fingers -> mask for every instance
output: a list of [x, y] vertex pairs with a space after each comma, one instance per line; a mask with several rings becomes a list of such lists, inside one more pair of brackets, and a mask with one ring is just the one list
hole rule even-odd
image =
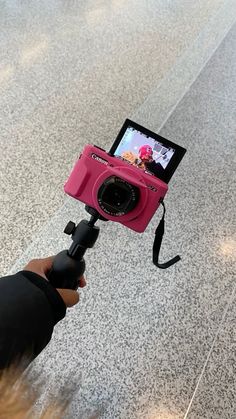
[[[47, 275], [50, 270], [52, 267], [54, 259], [54, 255], [49, 257], [41, 259], [34, 259], [29, 262], [25, 267], [24, 270], [27, 270], [35, 273], [39, 275], [47, 280]], [[67, 289], [63, 289], [59, 288], [57, 290], [61, 296], [65, 303], [67, 307], [71, 307], [78, 303], [79, 301], [79, 293], [75, 290]], [[79, 280], [79, 288], [84, 288], [86, 285], [86, 280], [84, 276], [82, 275]]]
[[25, 267], [24, 270], [32, 271], [33, 272], [47, 279], [47, 274], [50, 270], [52, 267], [54, 256], [50, 256], [52, 257], [49, 257], [41, 259], [34, 259], [29, 262]]
[[58, 292], [61, 296], [64, 302], [67, 307], [71, 307], [78, 303], [79, 301], [79, 294], [77, 291], [66, 289], [57, 289]]
[[[57, 290], [61, 296], [67, 308], [71, 307], [75, 305], [79, 302], [80, 297], [78, 292], [77, 290], [63, 289], [58, 289], [57, 287]], [[84, 276], [82, 276], [79, 281], [79, 287], [82, 288], [86, 286], [86, 281]]]
[[81, 276], [80, 280], [79, 278], [79, 286], [80, 288], [84, 288], [86, 285], [86, 280], [84, 276]]
[[41, 263], [42, 268], [45, 273], [48, 273], [52, 267], [55, 256], [51, 256], [46, 258], [40, 259], [39, 258], [40, 265]]

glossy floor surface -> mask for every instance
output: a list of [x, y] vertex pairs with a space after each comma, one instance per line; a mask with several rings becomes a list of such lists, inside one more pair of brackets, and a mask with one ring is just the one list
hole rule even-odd
[[[82, 293], [80, 302], [56, 328], [52, 341], [35, 362], [34, 368], [44, 375], [53, 391], [67, 380], [73, 388], [77, 386], [69, 418], [86, 417], [97, 411], [103, 419], [234, 419], [236, 410], [235, 347], [235, 231], [236, 27], [233, 23], [235, 2], [157, 2], [138, 2], [114, 2], [89, 3], [73, 2], [53, 2], [36, 10], [33, 21], [43, 20], [42, 15], [52, 16], [50, 24], [45, 18], [49, 33], [56, 33], [56, 26], [68, 31], [67, 44], [54, 42], [70, 58], [66, 59], [56, 54], [50, 67], [58, 76], [40, 79], [43, 62], [50, 62], [49, 46], [40, 53], [29, 53], [29, 62], [35, 59], [27, 74], [23, 71], [20, 85], [20, 72], [6, 75], [1, 87], [5, 89], [2, 140], [3, 154], [1, 175], [4, 203], [3, 207], [5, 239], [6, 258], [2, 257], [2, 269], [18, 270], [32, 257], [55, 253], [68, 245], [71, 241], [61, 233], [68, 220], [78, 221], [85, 216], [83, 206], [69, 198], [65, 200], [58, 191], [80, 149], [89, 140], [107, 148], [125, 117], [130, 116], [157, 130], [164, 136], [187, 148], [187, 153], [171, 183], [166, 202], [168, 210], [166, 232], [161, 257], [163, 261], [179, 252], [183, 260], [167, 271], [159, 271], [150, 263], [153, 236], [158, 219], [158, 214], [142, 236], [113, 223], [102, 224], [98, 243], [87, 255], [88, 286]], [[4, 2], [19, 6], [6, 11], [13, 26], [12, 33], [16, 43], [24, 22], [27, 31], [34, 2]], [[11, 114], [9, 106], [20, 100], [20, 92], [27, 95], [37, 84], [37, 76], [30, 78], [37, 67], [41, 95], [32, 95], [36, 102], [30, 111], [26, 104]], [[84, 53], [80, 55], [70, 45], [76, 46], [71, 31], [82, 30]], [[87, 68], [81, 64], [81, 74], [72, 65], [66, 74], [68, 59], [75, 63], [78, 56], [87, 59]], [[91, 41], [88, 30], [89, 22], [97, 22], [97, 36]], [[163, 95], [174, 80], [180, 88]], [[12, 260], [25, 248], [24, 253], [12, 268]], [[46, 222], [27, 247], [34, 231]], [[112, 21], [99, 20], [105, 11]], [[23, 228], [27, 230], [24, 239], [17, 241]], [[172, 40], [172, 49], [167, 48], [168, 33]], [[213, 46], [220, 29], [222, 38]], [[88, 58], [93, 51], [94, 68]], [[124, 50], [130, 46], [129, 61]], [[4, 49], [6, 57], [13, 52]], [[161, 45], [161, 32], [166, 43]], [[146, 38], [145, 48], [139, 49]], [[13, 40], [6, 36], [6, 44]], [[108, 57], [108, 47], [113, 53]], [[113, 67], [116, 59], [118, 67]], [[13, 162], [17, 168], [15, 175]]]
[[[109, 147], [125, 118], [134, 115], [141, 106], [141, 118], [145, 115], [143, 123], [151, 126], [151, 121], [144, 112], [142, 105], [153, 93], [161, 82], [165, 89], [153, 103], [161, 124], [165, 116], [157, 107], [157, 103], [165, 105], [167, 114], [187, 86], [182, 69], [189, 69], [190, 60], [194, 64], [193, 69], [198, 72], [199, 60], [206, 48], [206, 60], [233, 23], [235, 6], [234, 1], [212, 0], [188, 1], [140, 0], [60, 1], [33, 1], [9, 0], [0, 2], [0, 156], [0, 194], [1, 198], [0, 217], [0, 234], [2, 249], [0, 256], [1, 271], [5, 273], [30, 242], [33, 236], [64, 201], [63, 186], [72, 165], [84, 144], [90, 142]], [[180, 74], [172, 80], [172, 87], [168, 89], [169, 81], [163, 83], [167, 74], [175, 68], [177, 62], [187, 50], [187, 58], [192, 50], [196, 53], [188, 62], [180, 66]], [[198, 40], [196, 52], [192, 46]], [[174, 92], [181, 79], [179, 90]]]

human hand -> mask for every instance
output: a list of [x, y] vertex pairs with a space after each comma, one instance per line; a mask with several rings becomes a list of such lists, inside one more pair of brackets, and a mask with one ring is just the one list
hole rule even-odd
[[[51, 270], [54, 258], [53, 256], [41, 259], [34, 259], [29, 262], [25, 267], [24, 270], [30, 271], [35, 273], [47, 280], [47, 275], [50, 271]], [[79, 295], [78, 291], [69, 289], [58, 289], [57, 287], [57, 290], [64, 302], [67, 307], [71, 307], [78, 303], [79, 301]], [[82, 288], [86, 286], [86, 281], [83, 275], [80, 279], [79, 283], [79, 287]]]

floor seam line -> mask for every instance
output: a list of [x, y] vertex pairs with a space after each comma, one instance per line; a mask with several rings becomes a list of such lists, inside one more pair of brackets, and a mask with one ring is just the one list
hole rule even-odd
[[222, 327], [226, 317], [231, 305], [232, 305], [236, 290], [236, 286], [235, 286], [231, 295], [231, 297], [223, 313], [223, 315], [221, 321], [217, 330], [211, 346], [202, 369], [197, 381], [197, 383], [192, 396], [189, 403], [188, 407], [183, 419], [187, 419], [188, 415], [194, 400], [200, 384], [201, 382], [207, 366], [213, 350], [217, 339], [222, 329]]

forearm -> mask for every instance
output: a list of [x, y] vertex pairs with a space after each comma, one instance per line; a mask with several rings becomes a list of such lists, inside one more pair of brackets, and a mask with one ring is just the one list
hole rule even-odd
[[7, 367], [15, 360], [25, 355], [31, 360], [37, 356], [47, 344], [50, 341], [53, 330], [55, 324], [65, 316], [66, 311], [66, 307], [58, 292], [42, 277], [32, 272], [26, 271], [22, 271], [14, 275], [6, 277], [0, 279], [0, 369]]

